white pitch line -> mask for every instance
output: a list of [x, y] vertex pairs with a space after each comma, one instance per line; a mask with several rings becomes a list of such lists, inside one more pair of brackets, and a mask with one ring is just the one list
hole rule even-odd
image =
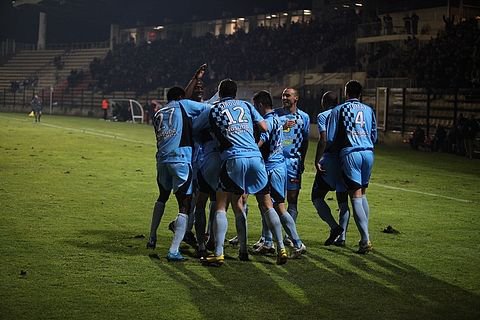
[[425, 195], [452, 200], [465, 203], [469, 203], [473, 201], [469, 200], [463, 199], [453, 197], [445, 196], [437, 194], [419, 191], [408, 189], [397, 187], [376, 183], [369, 183], [372, 185], [383, 187], [388, 189], [404, 191], [405, 192], [415, 193]]
[[109, 134], [101, 133], [97, 131], [93, 131], [88, 129], [81, 129], [66, 127], [51, 124], [43, 123], [42, 124], [43, 126], [47, 126], [49, 127], [61, 129], [78, 132], [92, 135], [97, 136], [118, 140], [134, 143], [142, 144], [146, 145], [155, 146], [155, 144], [150, 142], [151, 143], [136, 140], [130, 139], [115, 135], [116, 134]]
[[[82, 129], [67, 127], [41, 122], [40, 125], [54, 128], [72, 131], [103, 137], [112, 139], [117, 140], [146, 145], [153, 146], [157, 145], [154, 143], [150, 143], [126, 138], [112, 134], [100, 133], [99, 131], [91, 129]], [[26, 120], [17, 118], [13, 118], [0, 116], [0, 118], [11, 120], [14, 120], [22, 122], [26, 122]]]
[[[452, 197], [437, 194], [425, 192], [409, 189], [391, 186], [377, 183], [374, 183], [370, 182], [369, 184], [389, 189], [402, 191], [407, 192], [420, 194], [425, 195], [452, 200], [465, 203], [470, 203], [474, 201], [470, 200], [469, 200]], [[306, 172], [304, 174], [316, 175], [312, 172]]]
[[[131, 139], [121, 137], [111, 134], [105, 134], [93, 131], [86, 129], [79, 129], [67, 127], [44, 123], [42, 123], [43, 126], [47, 126], [55, 128], [74, 131], [82, 133], [104, 137], [128, 142], [141, 144], [148, 145], [156, 145], [153, 143], [148, 143]], [[466, 203], [470, 203], [473, 201], [469, 200], [452, 197], [431, 193], [414, 190], [386, 185], [377, 183], [371, 183], [369, 184], [389, 189], [419, 194], [451, 200]], [[8, 118], [0, 116], [0, 118], [9, 119], [13, 119], [19, 121], [24, 121], [23, 119], [13, 118]], [[305, 172], [308, 174], [315, 175], [315, 173], [311, 172]]]

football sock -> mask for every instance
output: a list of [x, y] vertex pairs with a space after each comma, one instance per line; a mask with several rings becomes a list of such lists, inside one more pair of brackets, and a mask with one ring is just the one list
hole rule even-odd
[[288, 212], [285, 212], [279, 216], [280, 220], [283, 227], [287, 234], [290, 238], [294, 244], [295, 247], [298, 248], [302, 245], [302, 241], [301, 241], [296, 228], [296, 225], [293, 219]]
[[192, 208], [191, 212], [188, 216], [187, 225], [186, 230], [191, 231], [192, 231], [194, 225], [195, 219], [195, 213], [194, 215], [195, 210], [195, 206], [190, 207]]
[[288, 203], [288, 208], [287, 210], [288, 212], [296, 223], [297, 220], [298, 213], [297, 208], [297, 203]]
[[339, 224], [343, 229], [344, 230], [341, 236], [340, 235], [340, 240], [345, 240], [346, 238], [346, 234], [349, 222], [350, 214], [349, 208], [348, 206], [348, 202], [343, 202], [338, 204], [339, 206]]
[[187, 215], [183, 213], [179, 213], [175, 221], [175, 230], [171, 245], [169, 251], [171, 253], [175, 253], [179, 251], [179, 247], [184, 237], [188, 222], [188, 217]]
[[333, 229], [338, 226], [338, 225], [333, 216], [332, 215], [330, 207], [328, 205], [323, 198], [317, 198], [312, 200], [315, 207], [320, 218], [324, 221], [329, 225], [330, 229]]
[[236, 228], [239, 244], [239, 248], [241, 252], [247, 252], [247, 224], [245, 211], [240, 214], [235, 214], [235, 222]]
[[196, 207], [195, 212], [195, 231], [197, 239], [197, 243], [199, 248], [199, 250], [205, 250], [205, 238], [206, 218], [205, 209], [203, 208]]
[[213, 230], [212, 232], [213, 223], [215, 219], [215, 209], [216, 201], [210, 201], [209, 208], [209, 217], [208, 221], [207, 230], [208, 234], [212, 234]]
[[352, 202], [352, 207], [354, 215], [354, 219], [361, 236], [361, 241], [368, 241], [369, 239], [368, 228], [368, 218], [365, 213], [364, 208], [363, 210], [362, 198], [354, 198], [350, 201]]
[[262, 222], [262, 231], [261, 235], [264, 239], [268, 239], [267, 238], [271, 240], [273, 236], [271, 231], [270, 230], [265, 217], [265, 213], [260, 210], [261, 214]]
[[228, 222], [225, 211], [216, 211], [215, 214], [215, 220], [213, 223], [214, 226], [213, 231], [215, 234], [215, 255], [218, 256], [223, 255], [223, 246], [228, 226]]
[[151, 223], [150, 235], [150, 239], [152, 239], [156, 240], [157, 238], [157, 230], [158, 228], [163, 215], [164, 214], [165, 204], [162, 202], [157, 201], [154, 206]]
[[268, 226], [271, 231], [279, 249], [283, 249], [284, 247], [282, 232], [282, 226], [278, 215], [275, 209], [271, 208], [264, 212], [264, 216]]
[[369, 218], [369, 206], [366, 195], [362, 195], [362, 203], [367, 219]]

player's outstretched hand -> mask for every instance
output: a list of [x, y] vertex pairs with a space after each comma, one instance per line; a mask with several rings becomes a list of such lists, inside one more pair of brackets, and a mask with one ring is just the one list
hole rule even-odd
[[207, 68], [207, 64], [202, 64], [197, 70], [195, 74], [195, 78], [197, 79], [201, 79], [205, 73], [205, 72]]

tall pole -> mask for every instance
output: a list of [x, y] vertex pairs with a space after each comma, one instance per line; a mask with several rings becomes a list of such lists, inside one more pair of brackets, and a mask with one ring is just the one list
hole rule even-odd
[[37, 50], [42, 50], [46, 49], [46, 26], [47, 22], [46, 13], [42, 12], [40, 12], [39, 17], [38, 37], [37, 48]]
[[50, 115], [52, 114], [53, 96], [53, 90], [54, 92], [53, 86], [50, 86], [50, 105], [49, 103], [50, 109]]

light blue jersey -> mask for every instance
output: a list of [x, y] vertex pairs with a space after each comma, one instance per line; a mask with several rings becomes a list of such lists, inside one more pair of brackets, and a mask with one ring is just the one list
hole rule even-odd
[[153, 122], [157, 143], [157, 161], [162, 163], [185, 162], [191, 163], [192, 159], [192, 149], [193, 145], [192, 130], [192, 118], [200, 115], [203, 110], [209, 108], [207, 104], [197, 102], [190, 100], [183, 99], [178, 101], [173, 100], [156, 112], [153, 118]]
[[373, 109], [369, 106], [362, 103], [357, 99], [351, 99], [332, 109], [327, 126], [327, 146], [331, 152], [338, 152], [341, 157], [355, 151], [372, 150], [377, 139], [377, 131], [375, 117]]
[[225, 98], [214, 104], [210, 111], [209, 118], [210, 127], [218, 142], [222, 160], [253, 157], [262, 157], [254, 138], [253, 131], [253, 125], [264, 120], [262, 116], [255, 109], [249, 102], [229, 98]]
[[267, 125], [267, 131], [260, 134], [260, 139], [263, 143], [260, 149], [264, 160], [267, 171], [272, 169], [279, 165], [284, 166], [285, 159], [283, 153], [283, 128], [281, 123], [278, 117], [274, 112], [266, 113], [264, 117]]
[[330, 110], [327, 110], [318, 114], [317, 119], [317, 124], [319, 133], [328, 131], [327, 130], [326, 128], [327, 124], [327, 119], [330, 114], [332, 110], [333, 109], [328, 109]]
[[299, 109], [298, 108], [296, 113], [290, 113], [290, 111], [283, 108], [278, 108], [273, 111], [279, 116], [282, 126], [288, 121], [295, 121], [295, 124], [290, 128], [284, 129], [283, 151], [285, 158], [301, 158], [300, 149], [304, 140], [308, 139], [309, 132], [310, 126], [310, 119], [308, 114]]

